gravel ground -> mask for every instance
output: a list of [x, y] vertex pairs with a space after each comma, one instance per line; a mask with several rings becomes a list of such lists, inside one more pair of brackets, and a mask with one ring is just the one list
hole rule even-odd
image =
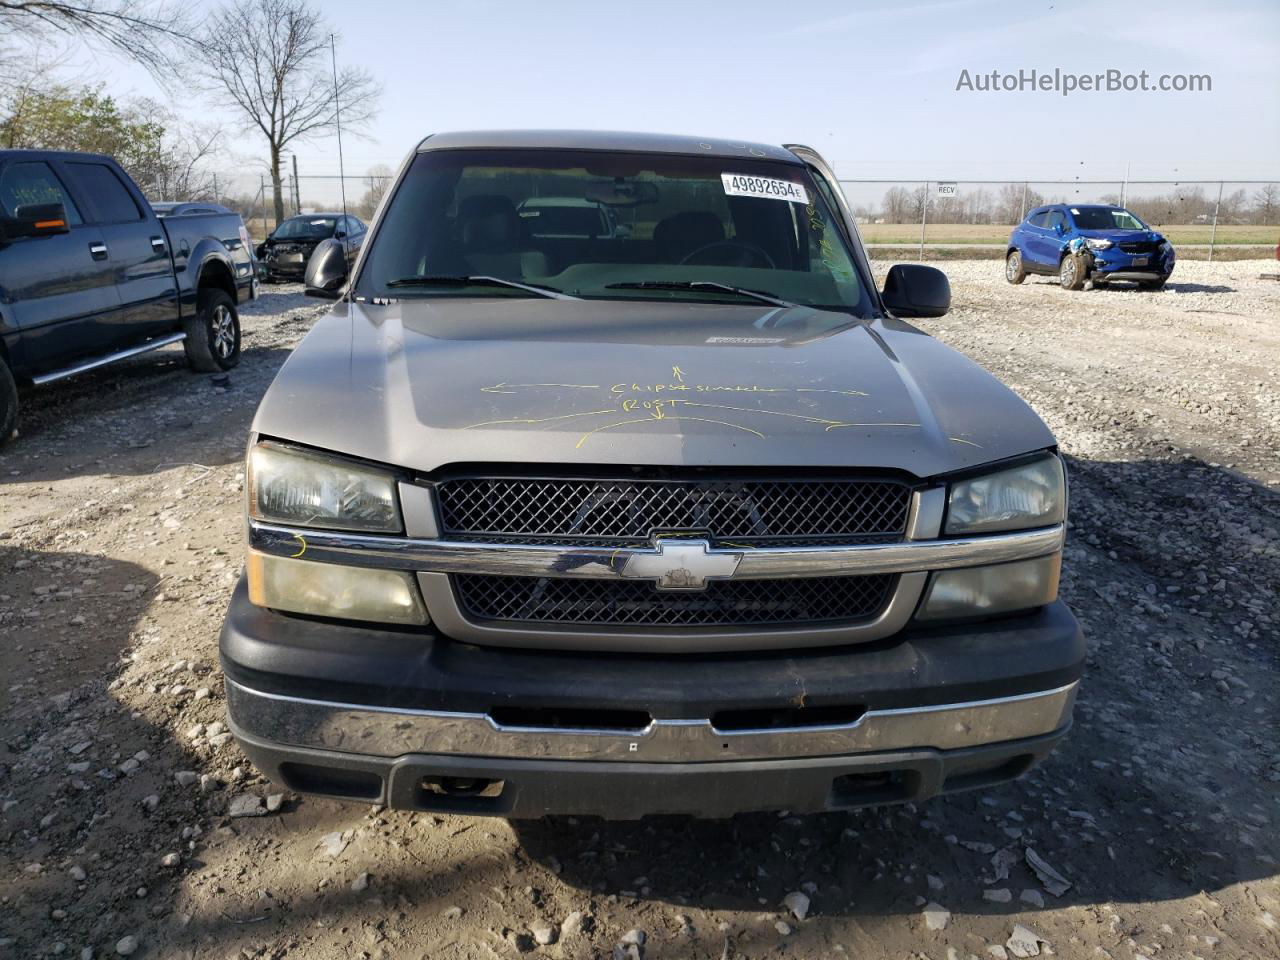
[[568, 818], [526, 823], [402, 813], [284, 795], [257, 775], [225, 731], [215, 635], [242, 557], [243, 440], [255, 404], [289, 349], [325, 307], [277, 287], [245, 311], [246, 355], [225, 388], [186, 372], [172, 351], [24, 395], [23, 433], [0, 459], [0, 957], [295, 958], [737, 958], [741, 957], [991, 959], [1043, 955], [1140, 960], [1280, 957], [1280, 750], [1278, 728], [1280, 529], [1280, 283], [1258, 279], [1274, 262], [1182, 263], [1167, 291], [1063, 291], [1044, 280], [1008, 287], [996, 262], [948, 262], [956, 310], [925, 327], [985, 365], [1026, 397], [1054, 428], [1071, 462], [1072, 506], [1063, 593], [1084, 622], [1092, 652], [1071, 738], [1041, 770], [998, 790], [839, 816], [750, 815], [719, 823], [669, 819], [616, 824]]

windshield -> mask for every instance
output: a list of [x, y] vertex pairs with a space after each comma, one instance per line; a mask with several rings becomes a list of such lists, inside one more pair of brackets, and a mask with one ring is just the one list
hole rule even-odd
[[389, 204], [353, 291], [358, 297], [530, 296], [529, 291], [496, 286], [412, 282], [422, 277], [487, 277], [518, 281], [582, 298], [741, 302], [755, 292], [798, 304], [871, 315], [873, 300], [823, 192], [829, 190], [800, 165], [763, 160], [594, 151], [490, 150], [427, 151], [416, 157]]
[[274, 232], [273, 237], [277, 239], [307, 239], [326, 238], [333, 234], [336, 224], [336, 217], [299, 217], [287, 220], [280, 224]]
[[1072, 209], [1072, 215], [1078, 228], [1089, 230], [1146, 230], [1145, 225], [1134, 215], [1125, 209], [1101, 207], [1080, 207]]

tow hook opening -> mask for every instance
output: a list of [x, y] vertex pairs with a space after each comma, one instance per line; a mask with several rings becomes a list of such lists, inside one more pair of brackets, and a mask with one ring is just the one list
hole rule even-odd
[[450, 797], [495, 797], [501, 794], [505, 781], [468, 777], [424, 777], [421, 782], [421, 789], [427, 794]]

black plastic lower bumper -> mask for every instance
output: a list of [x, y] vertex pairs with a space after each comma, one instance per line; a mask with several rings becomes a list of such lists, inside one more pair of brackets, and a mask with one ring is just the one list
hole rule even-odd
[[1045, 736], [959, 750], [921, 750], [841, 756], [712, 763], [632, 763], [511, 759], [442, 755], [409, 754], [392, 759], [285, 746], [249, 736], [231, 725], [254, 765], [274, 781], [301, 792], [422, 811], [528, 819], [551, 815], [592, 815], [625, 820], [669, 813], [717, 819], [744, 812], [786, 809], [798, 813], [815, 813], [926, 799], [939, 794], [986, 787], [1017, 778], [1041, 761], [1067, 732], [1066, 727]]

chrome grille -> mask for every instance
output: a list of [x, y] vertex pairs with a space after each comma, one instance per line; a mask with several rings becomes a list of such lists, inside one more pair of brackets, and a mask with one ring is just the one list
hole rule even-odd
[[651, 582], [458, 574], [451, 577], [460, 609], [469, 619], [539, 623], [626, 626], [693, 627], [785, 625], [821, 623], [855, 623], [872, 619], [883, 610], [896, 584], [897, 575], [846, 576], [776, 580], [727, 580], [710, 582], [706, 591], [683, 593], [658, 591]]
[[719, 545], [776, 546], [889, 542], [904, 539], [912, 490], [905, 483], [889, 480], [601, 480], [522, 478], [461, 478], [442, 481], [436, 485], [443, 534], [450, 538], [496, 542], [552, 542], [603, 546], [647, 544], [655, 534], [697, 534]]

